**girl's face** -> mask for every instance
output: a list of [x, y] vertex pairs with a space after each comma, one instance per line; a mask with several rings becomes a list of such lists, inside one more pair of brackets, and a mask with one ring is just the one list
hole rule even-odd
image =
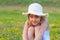
[[29, 18], [29, 22], [30, 21], [32, 25], [37, 25], [40, 21], [41, 17], [36, 15], [30, 14], [28, 18]]

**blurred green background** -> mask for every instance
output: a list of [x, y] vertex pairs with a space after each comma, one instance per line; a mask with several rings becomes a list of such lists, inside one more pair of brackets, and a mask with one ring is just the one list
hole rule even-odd
[[23, 12], [27, 12], [27, 8], [29, 4], [33, 3], [37, 2], [35, 3], [40, 3], [43, 7], [43, 11], [49, 13], [48, 22], [49, 20], [50, 34], [50, 40], [60, 40], [60, 17], [59, 19], [60, 15], [60, 0], [0, 0], [0, 40], [22, 40], [22, 34], [24, 22], [25, 22], [27, 18], [25, 17], [27, 16], [23, 16], [22, 13]]
[[41, 4], [45, 6], [59, 6], [60, 8], [60, 0], [0, 0], [0, 5], [3, 6], [10, 6], [14, 5], [18, 5], [22, 6], [20, 5], [24, 6], [25, 5], [26, 6], [32, 3], [36, 2]]

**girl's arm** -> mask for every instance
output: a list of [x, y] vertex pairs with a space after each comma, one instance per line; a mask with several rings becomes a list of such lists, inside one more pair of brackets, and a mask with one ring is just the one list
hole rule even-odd
[[28, 30], [27, 21], [26, 21], [24, 26], [22, 38], [24, 39], [22, 40], [28, 40]]
[[48, 23], [46, 19], [41, 25], [40, 27], [36, 27], [35, 30], [36, 28], [36, 33], [35, 40], [42, 40], [42, 37], [44, 32], [47, 28], [48, 27]]

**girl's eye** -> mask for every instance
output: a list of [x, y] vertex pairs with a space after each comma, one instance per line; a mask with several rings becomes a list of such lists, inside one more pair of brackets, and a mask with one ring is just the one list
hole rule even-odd
[[33, 18], [33, 16], [29, 16], [32, 18]]
[[41, 18], [39, 16], [35, 15], [31, 15], [28, 17], [33, 18]]
[[40, 18], [40, 17], [35, 15], [35, 18]]
[[35, 16], [35, 18], [39, 18], [39, 16]]

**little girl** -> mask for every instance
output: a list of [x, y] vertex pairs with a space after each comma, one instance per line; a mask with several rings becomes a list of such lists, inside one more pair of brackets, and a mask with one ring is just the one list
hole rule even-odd
[[45, 13], [44, 15], [42, 8], [42, 6], [41, 5], [37, 3], [34, 3], [30, 5], [29, 4], [28, 11], [27, 13], [22, 13], [25, 14], [26, 14], [28, 18], [27, 19], [24, 25], [23, 36], [22, 34], [23, 40], [50, 40], [49, 29], [49, 27], [47, 19], [47, 14]]

